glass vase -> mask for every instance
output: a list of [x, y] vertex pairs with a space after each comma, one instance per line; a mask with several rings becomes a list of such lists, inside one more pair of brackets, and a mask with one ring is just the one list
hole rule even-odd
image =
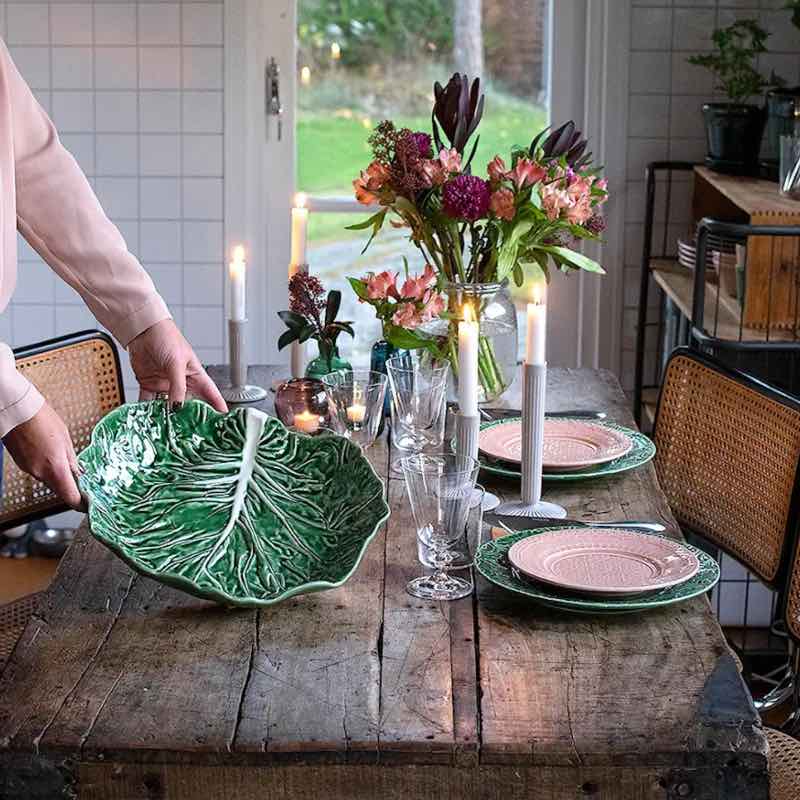
[[437, 320], [438, 330], [427, 326], [426, 331], [435, 335], [447, 335], [452, 374], [457, 388], [458, 376], [458, 352], [457, 321], [463, 317], [463, 305], [468, 302], [476, 312], [479, 323], [479, 403], [495, 401], [512, 385], [517, 373], [518, 353], [518, 335], [516, 310], [506, 283], [448, 283], [445, 288], [449, 313], [454, 316], [450, 321]]
[[352, 368], [349, 362], [339, 356], [338, 348], [334, 348], [330, 359], [326, 358], [322, 353], [318, 354], [316, 358], [309, 362], [306, 368], [305, 375], [306, 378], [320, 380], [326, 375], [341, 370], [350, 370]]

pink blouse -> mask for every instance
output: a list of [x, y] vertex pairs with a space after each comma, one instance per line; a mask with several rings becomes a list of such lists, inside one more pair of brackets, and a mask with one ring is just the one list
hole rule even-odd
[[[0, 311], [6, 308], [15, 286], [17, 263], [17, 229], [57, 274], [79, 293], [97, 319], [125, 346], [138, 334], [171, 315], [144, 269], [129, 251], [119, 231], [105, 215], [93, 191], [73, 157], [61, 145], [56, 130], [15, 67], [4, 43], [0, 41], [0, 266]], [[16, 370], [10, 346], [0, 342], [0, 437], [33, 416], [44, 402], [37, 389]]]

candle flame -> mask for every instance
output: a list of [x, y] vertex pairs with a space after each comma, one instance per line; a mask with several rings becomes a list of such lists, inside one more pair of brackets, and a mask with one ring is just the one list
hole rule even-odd
[[243, 263], [245, 260], [245, 249], [243, 245], [237, 245], [233, 248], [232, 255], [232, 261], [237, 264]]
[[466, 322], [475, 322], [476, 320], [475, 312], [472, 304], [467, 302], [463, 306], [463, 320]]
[[311, 70], [309, 66], [303, 66], [301, 69], [300, 76], [301, 84], [304, 86], [308, 86], [311, 81]]
[[338, 60], [341, 55], [341, 48], [338, 42], [332, 42], [330, 47], [331, 55], [332, 60]]
[[538, 282], [533, 284], [531, 300], [532, 304], [539, 305], [544, 305], [546, 296], [546, 287], [544, 283]]
[[300, 192], [295, 195], [295, 208], [305, 208], [307, 201], [307, 194]]

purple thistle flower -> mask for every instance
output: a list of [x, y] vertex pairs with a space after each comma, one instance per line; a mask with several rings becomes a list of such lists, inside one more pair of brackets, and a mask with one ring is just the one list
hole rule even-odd
[[488, 182], [476, 176], [462, 174], [444, 184], [442, 192], [442, 202], [444, 211], [451, 217], [472, 222], [486, 215], [490, 202], [490, 190]]
[[413, 132], [412, 136], [417, 146], [421, 158], [430, 158], [432, 155], [432, 149], [431, 144], [432, 140], [430, 135], [424, 132]]

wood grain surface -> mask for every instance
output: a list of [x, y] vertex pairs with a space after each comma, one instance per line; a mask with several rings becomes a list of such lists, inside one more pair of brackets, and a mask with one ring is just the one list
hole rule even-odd
[[[295, 598], [266, 610], [234, 610], [215, 606], [138, 576], [83, 530], [67, 554], [38, 615], [31, 621], [0, 678], [0, 798], [312, 798], [577, 798], [767, 798], [766, 744], [752, 704], [705, 598], [646, 614], [615, 617], [573, 616], [543, 609], [478, 580], [474, 596], [451, 604], [420, 601], [405, 594], [405, 582], [420, 573], [413, 525], [402, 481], [388, 478], [389, 448], [384, 438], [368, 454], [374, 466], [385, 477], [392, 515], [351, 580], [339, 589]], [[578, 483], [545, 484], [545, 497], [565, 505], [571, 518], [603, 520], [646, 519], [662, 521], [679, 535], [650, 465], [625, 475]], [[603, 408], [615, 422], [633, 425], [625, 398], [611, 374], [586, 370], [550, 370], [548, 408]], [[252, 370], [251, 379], [268, 387], [274, 372], [264, 367]], [[487, 483], [495, 493], [512, 497], [517, 489], [512, 482]], [[510, 391], [507, 403], [518, 403], [518, 392]]]

